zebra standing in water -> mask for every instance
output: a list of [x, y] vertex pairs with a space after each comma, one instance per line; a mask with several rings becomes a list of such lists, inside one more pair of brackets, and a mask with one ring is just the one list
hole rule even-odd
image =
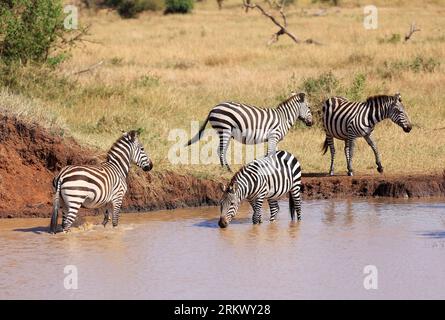
[[305, 93], [293, 93], [290, 98], [282, 102], [275, 108], [267, 108], [265, 109], [235, 102], [224, 102], [215, 106], [210, 112], [204, 123], [197, 134], [185, 145], [188, 146], [198, 141], [201, 137], [206, 126], [209, 121], [218, 134], [220, 142], [219, 144], [218, 153], [221, 165], [231, 171], [226, 159], [226, 154], [230, 139], [233, 138], [242, 143], [251, 145], [264, 142], [268, 142], [268, 155], [276, 151], [277, 143], [282, 140], [289, 130], [295, 123], [299, 119], [305, 122], [307, 126], [312, 126], [312, 117], [309, 105], [305, 98]]
[[254, 224], [262, 223], [261, 212], [261, 208], [264, 200], [267, 199], [270, 209], [270, 221], [274, 221], [279, 210], [279, 207], [277, 199], [289, 192], [289, 205], [291, 218], [293, 221], [296, 213], [299, 221], [300, 220], [301, 210], [301, 198], [300, 194], [301, 184], [301, 169], [298, 160], [291, 154], [285, 151], [278, 151], [266, 157], [252, 161], [237, 172], [233, 177], [227, 187], [222, 186], [223, 196], [221, 202], [221, 214], [219, 222], [219, 227], [226, 228], [236, 214], [242, 200], [247, 199], [253, 208], [253, 215], [252, 220]]
[[383, 95], [370, 97], [364, 102], [352, 102], [342, 97], [334, 97], [325, 101], [323, 107], [323, 121], [326, 137], [323, 147], [323, 155], [327, 152], [329, 146], [331, 156], [330, 175], [334, 175], [334, 159], [335, 155], [334, 138], [340, 139], [345, 141], [345, 154], [347, 163], [348, 175], [353, 176], [352, 162], [354, 147], [354, 140], [359, 137], [363, 137], [372, 149], [374, 153], [378, 172], [383, 173], [383, 168], [377, 147], [371, 136], [375, 126], [379, 122], [388, 118], [401, 127], [407, 133], [411, 131], [412, 127], [411, 123], [402, 103], [401, 95], [397, 93], [393, 96], [389, 96]]
[[[127, 190], [126, 178], [132, 161], [145, 171], [151, 170], [153, 166], [151, 161], [147, 156], [139, 140], [137, 131], [131, 131], [122, 135], [113, 145], [109, 151], [107, 157], [107, 161], [99, 165], [73, 165], [64, 167], [53, 182], [55, 190], [53, 213], [51, 220], [50, 233], [56, 233], [59, 207], [59, 200], [62, 196], [63, 204], [63, 208], [62, 227], [63, 231], [68, 231], [74, 221], [81, 206], [88, 208], [98, 208], [111, 203], [113, 209], [112, 216], [113, 227], [118, 225], [119, 213], [123, 198]], [[103, 224], [105, 226], [109, 220], [109, 212], [106, 208]]]

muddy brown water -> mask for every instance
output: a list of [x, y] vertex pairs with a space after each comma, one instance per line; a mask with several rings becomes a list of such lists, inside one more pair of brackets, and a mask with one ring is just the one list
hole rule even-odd
[[[278, 221], [255, 226], [251, 224], [249, 207], [245, 204], [231, 225], [223, 230], [217, 227], [218, 207], [184, 209], [141, 214], [123, 214], [118, 229], [100, 227], [100, 217], [89, 217], [87, 226], [67, 234], [50, 235], [46, 233], [49, 219], [0, 219], [0, 298], [51, 299], [101, 298], [196, 299], [229, 299], [376, 298], [445, 298], [445, 200], [418, 201], [414, 200], [369, 200], [304, 201], [302, 222], [290, 223], [287, 202], [282, 201]], [[364, 269], [368, 264], [377, 267], [377, 289], [364, 289], [365, 276]], [[73, 276], [72, 271], [63, 269], [68, 265], [74, 265], [77, 271], [77, 289], [65, 289], [66, 276]]]

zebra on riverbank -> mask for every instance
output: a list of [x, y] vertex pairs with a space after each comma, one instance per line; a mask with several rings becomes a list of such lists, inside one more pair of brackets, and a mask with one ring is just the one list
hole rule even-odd
[[210, 120], [211, 125], [217, 132], [220, 140], [218, 151], [221, 166], [226, 168], [231, 171], [226, 159], [226, 155], [231, 137], [244, 144], [256, 144], [264, 142], [268, 142], [268, 149], [267, 154], [269, 155], [276, 150], [278, 142], [282, 140], [289, 130], [299, 118], [308, 126], [312, 126], [312, 114], [304, 93], [295, 93], [293, 92], [289, 98], [281, 103], [275, 108], [260, 108], [236, 102], [224, 102], [215, 106], [208, 115], [204, 123], [200, 128], [198, 133], [185, 145], [188, 146], [196, 142], [200, 139], [207, 124]]
[[298, 160], [291, 154], [285, 151], [278, 151], [268, 156], [253, 161], [239, 170], [233, 177], [227, 187], [222, 184], [221, 188], [224, 193], [220, 204], [221, 210], [220, 218], [218, 223], [221, 228], [226, 228], [236, 214], [241, 203], [244, 199], [248, 200], [254, 211], [252, 219], [253, 223], [257, 224], [262, 222], [261, 208], [264, 201], [267, 200], [270, 208], [270, 221], [275, 221], [279, 209], [278, 198], [288, 193], [289, 195], [289, 206], [291, 218], [293, 221], [296, 213], [297, 219], [300, 220], [301, 210], [301, 198], [300, 194], [301, 184], [301, 169]]
[[347, 163], [348, 175], [353, 176], [352, 162], [354, 147], [354, 140], [359, 137], [363, 137], [374, 152], [378, 172], [383, 173], [383, 168], [377, 147], [371, 136], [376, 124], [381, 121], [388, 118], [401, 127], [407, 133], [411, 131], [412, 127], [408, 116], [402, 103], [401, 95], [397, 93], [393, 96], [382, 95], [370, 97], [365, 102], [353, 102], [341, 97], [334, 97], [325, 101], [323, 105], [323, 124], [326, 136], [323, 148], [324, 155], [329, 147], [331, 155], [330, 175], [334, 175], [334, 161], [335, 155], [334, 138], [345, 141], [345, 147], [344, 149]]
[[[138, 135], [137, 131], [131, 131], [122, 135], [113, 145], [108, 153], [106, 162], [99, 165], [73, 165], [64, 167], [58, 175], [54, 178], [53, 185], [55, 190], [53, 211], [50, 228], [50, 233], [57, 233], [58, 214], [60, 197], [62, 198], [63, 208], [62, 227], [63, 231], [68, 231], [74, 221], [81, 206], [87, 208], [98, 208], [107, 205], [111, 203], [113, 211], [112, 214], [112, 225], [117, 227], [120, 210], [123, 198], [127, 190], [127, 184], [126, 179], [132, 162], [136, 164], [145, 171], [151, 170], [153, 166], [152, 162], [148, 157], [138, 139]], [[103, 224], [105, 226], [109, 220], [109, 212], [106, 208]]]

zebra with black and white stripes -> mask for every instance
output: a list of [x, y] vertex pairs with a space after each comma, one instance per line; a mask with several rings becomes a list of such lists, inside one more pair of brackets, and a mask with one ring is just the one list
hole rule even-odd
[[411, 131], [412, 127], [408, 116], [402, 103], [401, 95], [397, 92], [394, 96], [382, 95], [370, 97], [365, 102], [353, 102], [341, 97], [333, 97], [325, 101], [323, 105], [323, 122], [326, 138], [323, 147], [323, 153], [324, 155], [329, 147], [331, 155], [330, 175], [334, 175], [334, 161], [335, 155], [334, 138], [345, 141], [345, 147], [344, 149], [347, 163], [348, 175], [353, 176], [352, 162], [354, 147], [354, 140], [359, 137], [363, 137], [374, 152], [378, 172], [383, 173], [383, 168], [377, 147], [371, 135], [377, 123], [388, 118], [401, 127], [407, 133]]
[[[112, 222], [113, 226], [118, 226], [119, 214], [123, 198], [127, 190], [127, 184], [126, 179], [132, 162], [136, 164], [145, 171], [151, 170], [153, 166], [152, 162], [146, 154], [142, 145], [138, 139], [138, 132], [133, 130], [122, 135], [113, 145], [108, 153], [106, 162], [98, 165], [72, 165], [64, 167], [58, 175], [54, 178], [53, 183], [55, 191], [53, 211], [50, 228], [51, 233], [57, 233], [58, 214], [60, 197], [62, 198], [63, 208], [62, 227], [63, 231], [68, 231], [75, 220], [80, 207], [91, 208], [97, 208], [111, 204], [112, 208]], [[105, 212], [103, 224], [105, 226], [109, 220], [109, 212], [107, 207]]]
[[231, 171], [226, 159], [226, 154], [229, 144], [230, 139], [233, 138], [241, 143], [250, 145], [264, 142], [268, 142], [268, 155], [276, 151], [278, 142], [282, 140], [289, 130], [299, 118], [308, 126], [312, 126], [312, 114], [304, 93], [297, 93], [293, 92], [289, 98], [281, 103], [275, 108], [260, 108], [253, 106], [236, 102], [224, 102], [217, 105], [210, 111], [204, 123], [200, 128], [198, 133], [185, 145], [188, 146], [196, 142], [200, 139], [205, 128], [209, 121], [212, 127], [216, 130], [219, 136], [219, 143], [218, 154], [221, 166], [226, 168]]
[[223, 185], [221, 186], [223, 194], [220, 204], [221, 213], [219, 221], [219, 226], [223, 228], [227, 227], [236, 214], [241, 202], [246, 199], [253, 208], [252, 224], [257, 224], [262, 222], [261, 208], [264, 200], [267, 200], [270, 208], [270, 221], [274, 221], [279, 210], [278, 199], [284, 195], [289, 193], [289, 204], [291, 219], [294, 220], [295, 212], [299, 221], [301, 214], [301, 197], [300, 193], [301, 185], [301, 169], [298, 160], [291, 154], [285, 151], [278, 151], [268, 156], [253, 161], [242, 168], [234, 175], [227, 187]]

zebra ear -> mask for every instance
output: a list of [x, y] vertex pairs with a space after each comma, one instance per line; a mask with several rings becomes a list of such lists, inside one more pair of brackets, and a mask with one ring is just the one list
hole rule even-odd
[[133, 130], [131, 130], [128, 134], [129, 137], [131, 141], [135, 141], [135, 140], [137, 136], [137, 131]]
[[401, 101], [401, 94], [398, 92], [396, 92], [395, 95], [396, 99], [400, 101]]
[[226, 188], [227, 189], [225, 185], [222, 183], [219, 184], [220, 189], [222, 192], [226, 192]]
[[233, 184], [233, 188], [232, 188], [234, 193], [236, 193], [238, 190], [238, 185], [239, 184], [235, 183]]
[[303, 102], [304, 102], [306, 94], [303, 92], [302, 92], [298, 94], [299, 99]]

